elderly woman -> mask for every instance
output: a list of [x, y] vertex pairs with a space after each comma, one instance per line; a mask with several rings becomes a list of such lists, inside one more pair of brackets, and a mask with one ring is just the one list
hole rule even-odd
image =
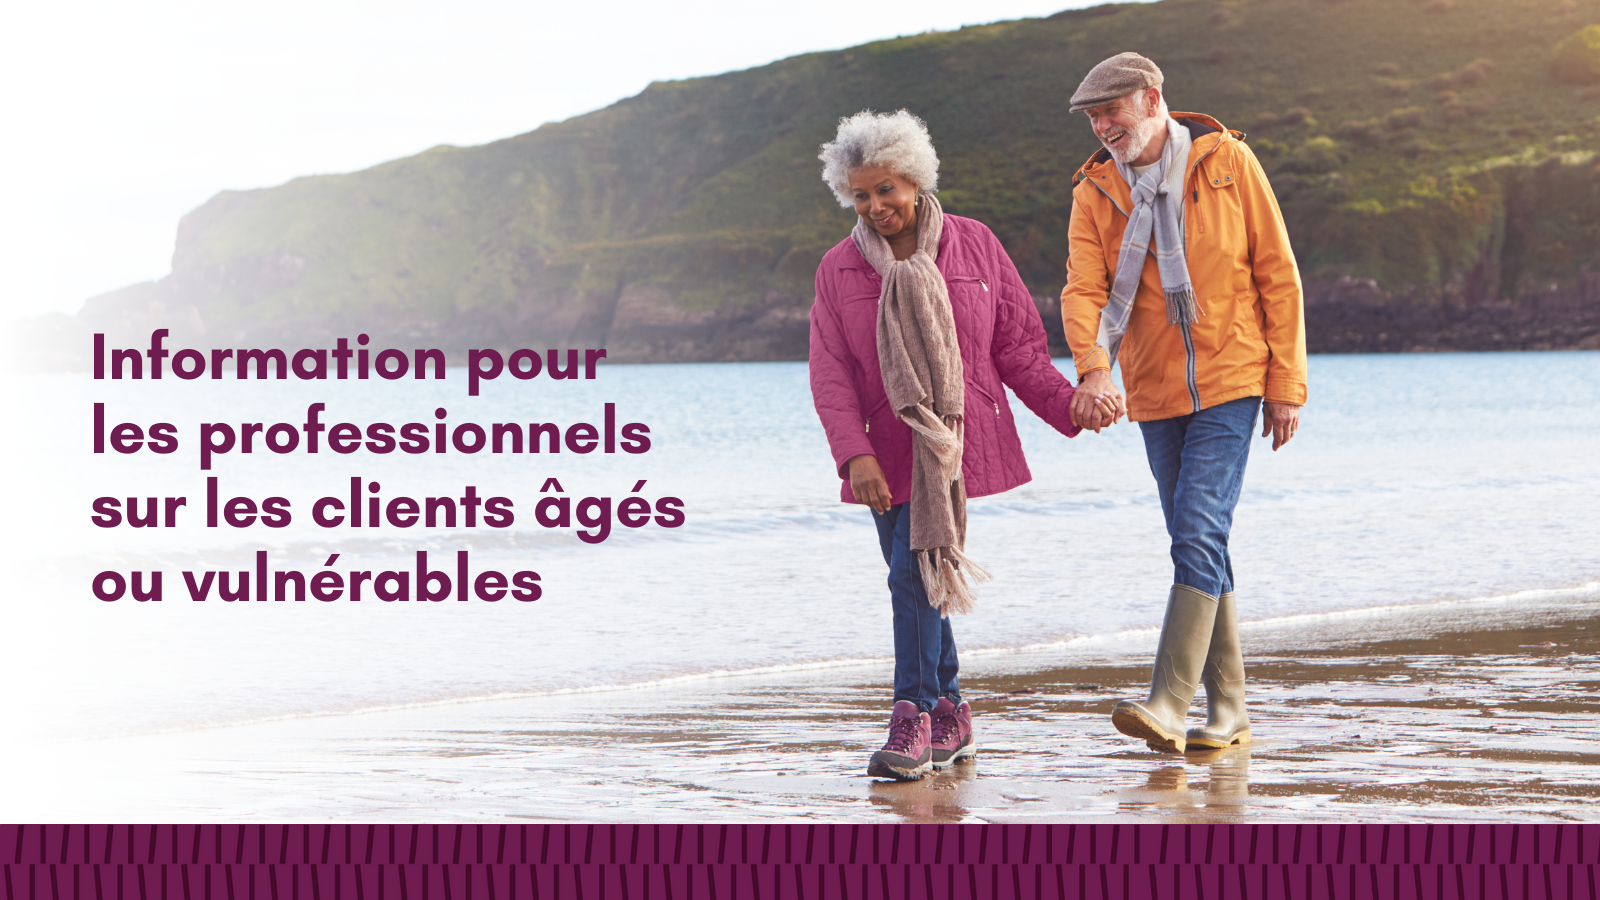
[[1000, 493], [1030, 480], [1004, 386], [1053, 427], [1070, 437], [1078, 432], [1071, 415], [1074, 387], [1051, 362], [1039, 313], [1005, 250], [990, 230], [975, 220], [944, 214], [935, 197], [939, 162], [923, 121], [905, 110], [890, 114], [861, 113], [841, 121], [835, 140], [822, 146], [823, 177], [844, 207], [854, 207], [859, 217], [852, 234], [824, 255], [816, 275], [816, 298], [810, 314], [810, 376], [814, 400], [842, 480], [842, 500], [871, 507], [889, 576], [895, 657], [894, 702], [887, 742], [871, 758], [869, 775], [914, 780], [975, 752], [970, 707], [959, 695], [957, 652], [948, 613], [969, 611], [974, 601], [969, 580], [984, 580], [988, 573], [965, 556], [965, 498]]

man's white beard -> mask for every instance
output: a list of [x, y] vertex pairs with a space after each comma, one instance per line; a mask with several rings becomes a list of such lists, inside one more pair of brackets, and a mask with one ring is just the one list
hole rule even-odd
[[1126, 165], [1143, 154], [1156, 133], [1157, 129], [1165, 126], [1165, 119], [1158, 117], [1143, 118], [1135, 128], [1129, 130], [1123, 140], [1115, 146], [1105, 147], [1117, 163]]

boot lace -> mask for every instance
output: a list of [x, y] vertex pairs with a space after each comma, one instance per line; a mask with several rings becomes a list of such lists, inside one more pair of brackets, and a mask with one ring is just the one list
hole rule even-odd
[[953, 713], [946, 715], [935, 715], [932, 719], [932, 730], [931, 742], [936, 745], [943, 744], [949, 740], [958, 732], [959, 726], [957, 716]]
[[908, 717], [897, 718], [891, 721], [889, 738], [884, 749], [899, 753], [908, 752], [915, 743], [916, 732], [920, 718]]

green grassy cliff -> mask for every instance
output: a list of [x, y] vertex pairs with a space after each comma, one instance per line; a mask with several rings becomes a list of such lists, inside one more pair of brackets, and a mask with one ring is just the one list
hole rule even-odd
[[[1451, 328], [1467, 346], [1567, 346], [1589, 338], [1559, 323], [1600, 321], [1600, 90], [1585, 83], [1582, 29], [1600, 22], [1600, 0], [1161, 0], [927, 34], [786, 59], [758, 69], [660, 84], [605, 109], [480, 147], [443, 147], [353, 174], [301, 178], [271, 189], [222, 193], [183, 219], [169, 278], [91, 301], [82, 319], [189, 327], [196, 343], [310, 343], [358, 329], [446, 346], [610, 346], [613, 359], [641, 361], [802, 358], [815, 262], [854, 224], [820, 180], [816, 152], [841, 116], [863, 109], [909, 108], [927, 121], [942, 159], [941, 197], [948, 211], [986, 221], [1002, 238], [1051, 323], [1053, 297], [1063, 285], [1071, 174], [1097, 147], [1083, 116], [1066, 113], [1066, 100], [1089, 67], [1113, 52], [1137, 49], [1162, 65], [1172, 108], [1205, 112], [1242, 131], [1273, 177], [1311, 291], [1314, 350], [1452, 344]], [[1554, 327], [1553, 338], [1489, 339], [1488, 333]]]

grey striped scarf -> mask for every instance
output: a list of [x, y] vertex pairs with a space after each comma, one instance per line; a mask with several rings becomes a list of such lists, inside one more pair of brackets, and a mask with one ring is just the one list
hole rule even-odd
[[1161, 281], [1167, 302], [1168, 324], [1188, 327], [1200, 313], [1186, 264], [1183, 196], [1188, 157], [1192, 143], [1188, 129], [1170, 117], [1166, 122], [1167, 140], [1159, 164], [1139, 178], [1129, 164], [1117, 163], [1117, 168], [1132, 191], [1133, 209], [1129, 216], [1107, 305], [1102, 314], [1098, 342], [1114, 362], [1126, 331], [1152, 237]]

